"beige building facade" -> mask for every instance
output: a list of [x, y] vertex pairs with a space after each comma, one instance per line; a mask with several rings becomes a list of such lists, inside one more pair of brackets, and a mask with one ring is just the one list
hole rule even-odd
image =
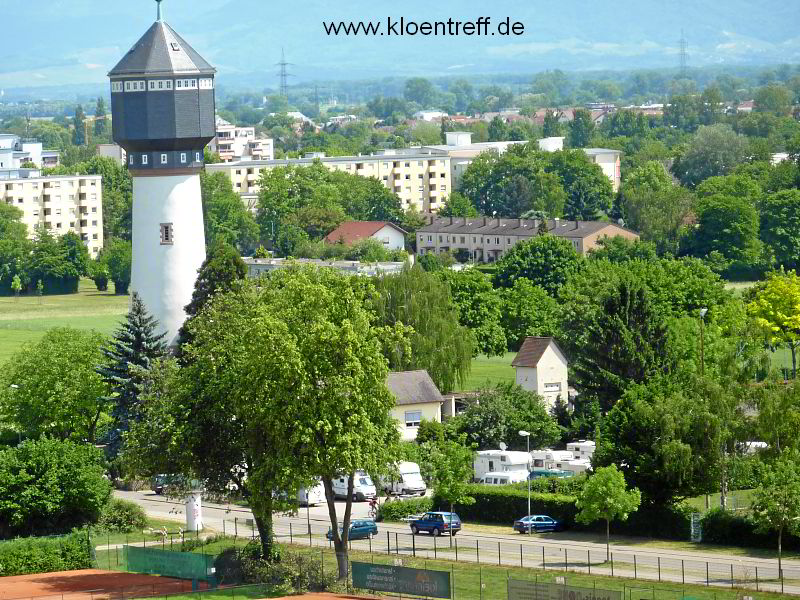
[[416, 439], [420, 424], [423, 420], [441, 422], [442, 418], [442, 406], [444, 401], [438, 389], [428, 374], [424, 369], [415, 371], [393, 372], [388, 374], [387, 381], [387, 386], [395, 399], [395, 405], [391, 410], [391, 416], [396, 422], [402, 440], [409, 441]]
[[524, 389], [535, 393], [544, 398], [549, 407], [553, 407], [559, 396], [566, 402], [568, 398], [568, 360], [553, 338], [528, 336], [524, 341], [512, 364], [515, 369], [515, 382]]
[[570, 221], [558, 219], [551, 219], [543, 222], [536, 219], [507, 219], [483, 217], [466, 218], [462, 217], [431, 217], [429, 224], [417, 229], [417, 257], [429, 253], [454, 252], [465, 252], [469, 261], [490, 263], [497, 261], [520, 241], [525, 240], [545, 232], [569, 240], [576, 251], [582, 255], [597, 247], [601, 238], [619, 236], [632, 240], [639, 239], [638, 234], [611, 222], [595, 221]]
[[322, 153], [312, 153], [301, 159], [292, 159], [232, 162], [205, 165], [208, 172], [224, 172], [231, 179], [234, 190], [246, 199], [257, 195], [259, 190], [259, 178], [262, 172], [280, 167], [299, 166], [311, 166], [317, 161], [330, 171], [340, 171], [362, 176], [376, 178], [388, 189], [397, 194], [404, 209], [413, 207], [422, 212], [436, 212], [451, 192], [450, 158], [447, 154], [417, 149], [387, 150], [377, 154], [358, 156], [327, 157]]
[[100, 175], [42, 177], [38, 170], [21, 169], [0, 171], [0, 201], [20, 209], [23, 214], [22, 220], [28, 228], [29, 237], [33, 237], [37, 229], [43, 227], [58, 235], [71, 231], [77, 234], [88, 248], [90, 256], [95, 258], [103, 246], [102, 179]]

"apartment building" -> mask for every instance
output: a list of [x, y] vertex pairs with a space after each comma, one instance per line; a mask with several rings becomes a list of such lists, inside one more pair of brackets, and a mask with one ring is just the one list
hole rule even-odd
[[209, 150], [218, 153], [224, 162], [229, 162], [245, 160], [272, 160], [274, 156], [274, 147], [272, 138], [258, 138], [255, 131], [255, 127], [242, 127], [236, 126], [217, 116], [216, 121], [216, 137], [209, 143]]
[[366, 177], [373, 177], [381, 181], [386, 188], [396, 193], [400, 199], [403, 208], [414, 207], [421, 212], [436, 212], [452, 191], [450, 161], [448, 153], [424, 148], [388, 149], [371, 155], [328, 157], [323, 153], [310, 153], [299, 159], [265, 160], [244, 160], [236, 162], [206, 165], [207, 172], [224, 172], [230, 177], [235, 191], [240, 194], [248, 205], [253, 206], [258, 192], [258, 183], [261, 172], [279, 167], [294, 166], [311, 166], [316, 160], [330, 171], [341, 171]]
[[14, 206], [23, 212], [22, 220], [28, 228], [29, 236], [33, 237], [37, 228], [43, 227], [58, 235], [71, 231], [79, 235], [88, 248], [90, 256], [95, 257], [103, 246], [102, 179], [100, 175], [53, 176], [43, 177], [38, 169], [0, 169], [0, 201]]
[[59, 151], [45, 151], [41, 142], [21, 138], [14, 134], [0, 134], [0, 169], [20, 169], [24, 163], [31, 162], [38, 168], [58, 166], [59, 162]]
[[601, 238], [621, 236], [627, 239], [638, 239], [638, 234], [614, 223], [599, 221], [570, 221], [558, 219], [551, 219], [543, 222], [536, 219], [508, 219], [481, 217], [470, 218], [456, 217], [431, 217], [429, 224], [417, 229], [417, 255], [450, 251], [455, 253], [460, 251], [468, 253], [469, 261], [490, 263], [497, 261], [515, 245], [519, 242], [546, 232], [569, 240], [577, 252], [582, 255], [597, 247]]

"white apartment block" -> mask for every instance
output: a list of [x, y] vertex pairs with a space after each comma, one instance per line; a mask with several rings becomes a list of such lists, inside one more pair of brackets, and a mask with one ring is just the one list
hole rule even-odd
[[235, 191], [251, 206], [259, 190], [258, 183], [261, 172], [279, 167], [296, 166], [311, 166], [316, 160], [330, 171], [341, 171], [366, 177], [373, 177], [381, 181], [386, 188], [397, 194], [404, 209], [411, 207], [423, 212], [436, 212], [452, 190], [451, 180], [450, 157], [445, 153], [421, 148], [397, 149], [388, 149], [372, 155], [328, 157], [323, 153], [309, 153], [304, 158], [261, 161], [244, 161], [205, 165], [208, 172], [224, 172], [230, 177]]
[[58, 166], [59, 162], [59, 152], [43, 150], [42, 143], [34, 140], [25, 140], [14, 134], [0, 134], [0, 169], [19, 169], [27, 162], [32, 162], [38, 168]]
[[224, 162], [229, 162], [245, 160], [274, 160], [274, 144], [271, 138], [256, 138], [255, 127], [238, 127], [217, 116], [216, 123], [216, 137], [210, 142], [209, 147], [212, 152], [218, 153]]
[[100, 175], [53, 176], [43, 177], [37, 169], [0, 169], [0, 201], [14, 206], [23, 212], [22, 222], [28, 227], [29, 237], [33, 237], [36, 230], [41, 227], [49, 229], [53, 234], [58, 235], [71, 231], [77, 234], [88, 248], [90, 256], [95, 258], [103, 245], [102, 180]]

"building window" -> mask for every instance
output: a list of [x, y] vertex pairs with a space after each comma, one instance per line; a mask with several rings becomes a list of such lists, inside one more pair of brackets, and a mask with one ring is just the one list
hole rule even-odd
[[170, 45], [172, 51], [179, 51], [180, 49], [180, 47], [178, 43], [176, 42], [171, 42]]
[[507, 244], [511, 244], [511, 238], [507, 238]]
[[422, 419], [422, 411], [405, 411], [405, 421], [406, 427], [419, 427], [420, 423]]
[[173, 223], [160, 223], [160, 241], [161, 245], [173, 245]]
[[129, 157], [129, 164], [132, 165], [134, 164], [134, 156], [132, 153]]
[[180, 157], [181, 163], [186, 163], [187, 157], [186, 153], [184, 152], [185, 153], [181, 153]]
[[561, 384], [560, 382], [556, 382], [554, 383], [545, 383], [544, 388], [545, 391], [548, 392], [560, 391], [561, 389]]
[[432, 237], [430, 234], [428, 237], [428, 242], [432, 242]]
[[195, 158], [196, 162], [200, 162], [201, 160], [201, 156], [199, 152], [196, 152], [196, 156]]
[[148, 163], [148, 157], [145, 153], [145, 155], [142, 155], [142, 163], [143, 165], [147, 165]]
[[161, 156], [161, 164], [167, 164], [167, 155], [166, 153], [162, 153]]
[[182, 86], [182, 80], [176, 80], [176, 86], [177, 88], [181, 88]]
[[150, 89], [153, 90], [155, 89], [155, 81], [150, 81]]

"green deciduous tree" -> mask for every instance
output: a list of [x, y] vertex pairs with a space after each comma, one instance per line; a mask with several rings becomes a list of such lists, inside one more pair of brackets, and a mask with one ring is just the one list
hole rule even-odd
[[475, 343], [473, 334], [459, 323], [459, 311], [452, 299], [448, 286], [435, 275], [417, 266], [405, 269], [401, 274], [382, 276], [375, 284], [378, 294], [375, 302], [379, 323], [387, 326], [404, 325], [414, 329], [410, 339], [410, 349], [388, 345], [384, 348], [391, 370], [425, 369], [442, 392], [450, 391], [463, 384], [469, 371]]
[[81, 105], [77, 105], [74, 116], [73, 123], [72, 142], [74, 146], [82, 146], [86, 143], [85, 134], [85, 115]]
[[505, 353], [507, 344], [505, 333], [501, 325], [502, 313], [502, 301], [492, 286], [490, 278], [476, 269], [471, 268], [458, 272], [447, 269], [438, 271], [436, 275], [449, 285], [451, 296], [459, 312], [459, 323], [472, 331], [476, 340], [475, 353], [490, 356], [500, 356]]
[[248, 255], [256, 248], [259, 236], [259, 228], [252, 214], [244, 203], [239, 195], [234, 192], [230, 178], [221, 172], [209, 173], [202, 171], [201, 176], [201, 189], [206, 245], [213, 245], [215, 241], [220, 240], [237, 247], [243, 254]]
[[[465, 436], [461, 435], [458, 440], [431, 442], [423, 443], [423, 450], [426, 456], [426, 462], [430, 464], [431, 483], [438, 498], [449, 505], [449, 509], [452, 514], [454, 504], [468, 505], [474, 504], [475, 500], [469, 493], [469, 486], [473, 473], [473, 451], [466, 443]], [[453, 532], [450, 526], [451, 545]]]
[[102, 257], [108, 268], [109, 274], [111, 279], [114, 283], [116, 294], [126, 295], [131, 281], [132, 251], [132, 246], [130, 241], [117, 238], [113, 240], [103, 253]]
[[404, 96], [406, 100], [417, 103], [423, 108], [428, 108], [433, 100], [435, 96], [436, 91], [433, 85], [428, 79], [417, 77], [408, 79], [405, 84], [404, 91]]
[[754, 109], [756, 112], [769, 113], [779, 116], [784, 116], [789, 115], [792, 105], [792, 101], [788, 90], [785, 86], [775, 83], [760, 88], [755, 92], [754, 99]]
[[451, 420], [450, 426], [460, 434], [466, 435], [467, 442], [480, 450], [495, 448], [502, 442], [506, 443], [511, 450], [523, 450], [527, 448], [527, 439], [518, 435], [520, 430], [531, 432], [530, 445], [535, 448], [548, 447], [560, 440], [561, 430], [548, 411], [545, 401], [539, 396], [512, 383], [505, 383], [480, 390], [474, 400], [465, 411]]
[[105, 338], [98, 333], [67, 328], [55, 328], [48, 331], [38, 343], [24, 347], [14, 355], [3, 368], [0, 392], [3, 415], [26, 437], [37, 438], [43, 434], [65, 440], [96, 442], [98, 429], [107, 408], [108, 387], [100, 375], [95, 372], [95, 366], [103, 360], [102, 349]]
[[571, 148], [583, 148], [588, 146], [593, 134], [595, 128], [590, 111], [583, 109], [578, 109], [574, 111], [573, 119], [568, 125], [568, 129], [567, 142]]
[[800, 279], [794, 271], [786, 273], [779, 272], [768, 274], [766, 283], [757, 291], [754, 298], [747, 308], [748, 312], [762, 329], [772, 345], [784, 345], [790, 349], [792, 360], [792, 378], [796, 373], [796, 351], [800, 343]]
[[515, 280], [512, 287], [499, 290], [502, 302], [501, 324], [504, 329], [509, 351], [518, 351], [526, 336], [555, 336], [559, 330], [560, 321], [558, 303], [545, 289], [534, 284], [526, 278], [522, 277]]
[[31, 245], [27, 235], [27, 226], [22, 222], [23, 212], [17, 208], [7, 203], [0, 203], [0, 292], [6, 294], [12, 291], [11, 286], [15, 276], [19, 277], [22, 287], [26, 286], [29, 281], [26, 267]]
[[776, 193], [767, 195], [760, 206], [760, 224], [761, 238], [766, 246], [770, 249], [779, 268], [796, 270], [800, 265], [800, 190], [783, 190]]
[[710, 126], [701, 126], [697, 131], [685, 151], [673, 165], [672, 171], [681, 181], [685, 185], [693, 187], [709, 177], [727, 174], [746, 159], [748, 148], [746, 137], [734, 132], [728, 124], [717, 124]]
[[605, 520], [606, 526], [607, 560], [610, 560], [610, 521], [616, 519], [627, 520], [629, 514], [637, 510], [641, 501], [641, 493], [635, 488], [628, 490], [624, 476], [615, 465], [601, 467], [588, 479], [576, 502], [578, 512], [576, 519], [583, 523], [591, 523], [598, 520]]
[[582, 260], [568, 240], [547, 234], [534, 237], [516, 244], [498, 261], [494, 284], [499, 287], [512, 287], [517, 279], [524, 278], [545, 289], [548, 293], [555, 295], [560, 287], [581, 267]]
[[0, 539], [21, 536], [42, 535], [69, 532], [72, 528], [96, 522], [111, 493], [111, 485], [105, 477], [102, 452], [91, 445], [43, 437], [37, 440], [27, 440], [16, 447], [0, 450]]
[[104, 97], [98, 97], [96, 103], [95, 111], [94, 130], [95, 136], [101, 137], [105, 135], [106, 131], [106, 107]]
[[446, 199], [444, 204], [440, 209], [437, 214], [441, 216], [464, 217], [477, 217], [479, 213], [471, 201], [459, 192], [452, 192]]
[[96, 369], [111, 389], [111, 395], [106, 399], [112, 407], [111, 414], [113, 421], [108, 438], [108, 455], [114, 459], [119, 452], [125, 432], [129, 431], [131, 421], [139, 419], [138, 399], [143, 380], [153, 361], [165, 357], [166, 347], [164, 341], [165, 333], [158, 331], [159, 325], [157, 321], [147, 310], [137, 293], [133, 292], [131, 306], [126, 319], [114, 333], [108, 346], [102, 350], [106, 358]]
[[751, 507], [753, 517], [758, 525], [758, 529], [763, 532], [777, 531], [778, 567], [779, 578], [783, 581], [782, 562], [782, 538], [784, 533], [797, 533], [800, 529], [800, 504], [797, 500], [800, 496], [800, 457], [796, 454], [778, 459], [768, 470], [763, 483], [755, 492]]

